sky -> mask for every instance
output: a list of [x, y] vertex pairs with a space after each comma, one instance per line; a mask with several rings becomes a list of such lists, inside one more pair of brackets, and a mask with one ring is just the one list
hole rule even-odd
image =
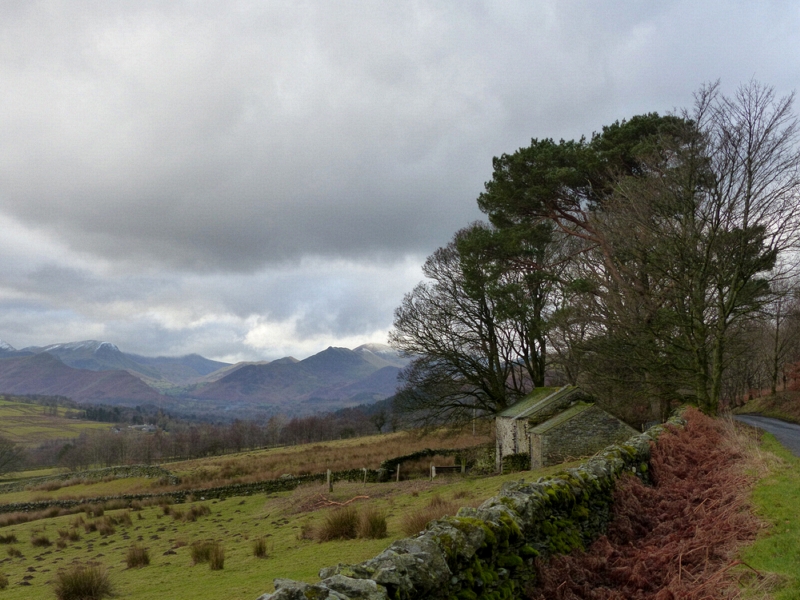
[[455, 231], [481, 217], [475, 202], [492, 173], [492, 158], [528, 145], [532, 138], [574, 139], [632, 115], [689, 108], [700, 85], [718, 80], [726, 94], [754, 78], [784, 96], [800, 87], [800, 5], [795, 1], [469, 1], [221, 1], [139, 0], [135, 2], [10, 0], [0, 3], [0, 339], [17, 348], [91, 339], [113, 342], [125, 352], [168, 357], [193, 353], [228, 362], [309, 356], [327, 347], [385, 343], [395, 308], [420, 279], [424, 258], [449, 241]]

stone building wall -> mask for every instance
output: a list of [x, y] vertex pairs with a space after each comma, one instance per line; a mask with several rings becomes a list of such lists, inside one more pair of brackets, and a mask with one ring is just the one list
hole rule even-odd
[[[636, 430], [596, 406], [592, 406], [570, 419], [541, 434], [531, 433], [531, 469], [557, 464], [580, 457], [590, 455], [609, 445], [623, 441], [637, 434]], [[535, 457], [539, 457], [541, 462], [535, 463]]]

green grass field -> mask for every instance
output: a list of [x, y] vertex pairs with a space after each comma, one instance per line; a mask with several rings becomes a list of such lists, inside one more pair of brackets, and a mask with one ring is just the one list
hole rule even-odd
[[82, 432], [101, 429], [107, 430], [110, 425], [106, 423], [101, 423], [68, 419], [63, 416], [65, 409], [58, 407], [58, 416], [45, 414], [46, 407], [34, 404], [17, 403], [4, 400], [0, 400], [0, 435], [24, 446], [34, 446], [46, 441], [54, 439], [78, 437]]
[[[429, 505], [434, 497], [451, 503], [454, 510], [460, 506], [475, 505], [495, 494], [504, 481], [538, 477], [560, 470], [564, 466], [540, 471], [481, 478], [455, 477], [373, 484], [336, 483], [332, 495], [319, 485], [301, 487], [293, 491], [269, 496], [260, 495], [194, 503], [210, 508], [211, 514], [193, 521], [177, 520], [158, 506], [146, 507], [139, 511], [108, 511], [106, 515], [117, 516], [128, 512], [132, 524], [118, 524], [114, 533], [104, 536], [97, 532], [86, 533], [83, 526], [77, 528], [82, 539], [65, 542], [65, 548], [55, 546], [60, 530], [68, 531], [78, 515], [64, 516], [1, 528], [0, 535], [17, 537], [17, 543], [0, 546], [0, 572], [8, 577], [9, 587], [0, 592], [2, 599], [53, 599], [53, 579], [56, 573], [74, 563], [96, 562], [108, 568], [118, 597], [134, 599], [191, 598], [195, 600], [229, 598], [253, 599], [272, 588], [272, 581], [276, 576], [316, 582], [320, 567], [364, 561], [382, 551], [392, 540], [406, 537], [400, 527], [405, 516]], [[382, 539], [321, 542], [298, 538], [303, 526], [319, 527], [334, 507], [320, 506], [328, 501], [344, 502], [365, 495], [351, 503], [361, 510], [371, 505], [387, 514], [388, 536]], [[200, 540], [216, 540], [222, 543], [225, 553], [224, 570], [212, 571], [207, 564], [193, 565], [190, 553], [191, 543]], [[135, 542], [149, 549], [150, 566], [128, 569], [125, 560], [126, 552]], [[252, 548], [253, 540], [263, 536], [267, 540], [268, 558], [255, 558]], [[53, 545], [36, 548], [30, 541], [37, 536], [46, 536]], [[188, 514], [190, 504], [171, 506], [172, 512]], [[11, 557], [6, 554], [8, 548], [17, 548], [23, 556]], [[96, 521], [83, 515], [86, 522]]]
[[[741, 576], [747, 584], [745, 589], [750, 597], [761, 598], [766, 594], [775, 600], [800, 600], [800, 461], [779, 444], [773, 436], [765, 434], [762, 441], [762, 448], [767, 454], [768, 474], [759, 481], [753, 492], [753, 502], [756, 513], [765, 523], [766, 527], [755, 543], [743, 550], [740, 558], [749, 566], [741, 570]], [[757, 578], [751, 569], [758, 571], [761, 576]]]

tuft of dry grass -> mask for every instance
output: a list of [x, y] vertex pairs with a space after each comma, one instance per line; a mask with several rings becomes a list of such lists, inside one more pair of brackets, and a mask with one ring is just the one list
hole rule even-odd
[[[210, 561], [213, 553], [217, 552], [215, 549], [221, 546], [219, 542], [211, 540], [194, 541], [191, 545], [190, 552], [193, 564], [198, 564]], [[223, 555], [223, 562], [224, 560], [224, 553]]]
[[324, 522], [316, 531], [316, 536], [318, 541], [323, 542], [338, 539], [353, 539], [357, 536], [357, 532], [359, 524], [359, 515], [357, 509], [352, 506], [347, 506], [331, 511], [326, 517]]
[[421, 531], [432, 521], [457, 512], [459, 507], [456, 503], [444, 500], [437, 494], [432, 497], [427, 506], [404, 515], [401, 521], [401, 529], [407, 536], [411, 536], [415, 535]]
[[372, 539], [381, 539], [387, 537], [387, 526], [386, 513], [372, 506], [368, 506], [362, 510], [359, 519], [357, 530], [357, 535], [359, 538]]
[[76, 565], [66, 571], [61, 571], [56, 574], [55, 595], [58, 600], [100, 600], [112, 594], [112, 587], [108, 573], [105, 568], [98, 565]]
[[17, 539], [16, 535], [12, 534], [7, 534], [9, 535], [0, 535], [0, 544], [10, 544], [17, 543]]
[[15, 547], [12, 546], [7, 549], [7, 554], [12, 558], [16, 558], [21, 557], [23, 556], [21, 551]]
[[8, 587], [9, 581], [5, 574], [0, 573], [0, 590], [4, 590]]
[[150, 558], [148, 549], [135, 543], [128, 550], [126, 554], [126, 563], [129, 568], [140, 568], [150, 564]]
[[35, 547], [48, 547], [53, 544], [46, 535], [42, 534], [38, 534], [31, 538], [31, 544]]
[[222, 570], [224, 567], [224, 562], [225, 558], [224, 553], [224, 549], [222, 545], [217, 543], [212, 546], [209, 558], [209, 564], [211, 570]]
[[268, 546], [266, 538], [260, 537], [255, 539], [252, 543], [253, 555], [257, 558], [268, 558], [272, 553], [272, 548]]

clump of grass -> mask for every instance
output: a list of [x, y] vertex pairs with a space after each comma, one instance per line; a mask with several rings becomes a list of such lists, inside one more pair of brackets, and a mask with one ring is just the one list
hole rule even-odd
[[357, 531], [358, 538], [375, 539], [380, 539], [387, 536], [387, 524], [385, 512], [379, 510], [374, 507], [367, 507], [360, 515]]
[[205, 505], [193, 505], [190, 510], [189, 513], [196, 517], [211, 515], [211, 511], [209, 507]]
[[355, 539], [359, 523], [359, 516], [355, 507], [349, 506], [345, 506], [329, 513], [324, 522], [316, 531], [317, 540], [321, 542], [339, 539]]
[[454, 503], [444, 500], [439, 496], [435, 494], [431, 499], [426, 507], [414, 511], [406, 514], [401, 521], [401, 530], [408, 536], [415, 535], [424, 529], [428, 523], [449, 514], [452, 514], [457, 511], [457, 507]]
[[215, 544], [211, 549], [209, 560], [211, 570], [222, 570], [224, 567], [224, 547], [220, 544]]
[[[185, 514], [182, 510], [178, 509], [170, 509], [169, 513], [164, 513], [167, 514], [171, 514], [172, 518], [176, 521], [183, 521], [185, 518]], [[164, 507], [167, 508], [169, 507]]]
[[12, 546], [7, 549], [7, 554], [12, 558], [22, 557], [23, 556], [20, 550], [15, 547]]
[[83, 526], [86, 533], [91, 533], [95, 531], [97, 531], [97, 522], [95, 521], [90, 521], [88, 522], [84, 522]]
[[219, 542], [208, 540], [201, 540], [203, 541], [192, 542], [190, 552], [193, 564], [197, 564], [207, 562], [209, 562], [214, 547], [219, 546]]
[[310, 522], [305, 522], [301, 524], [300, 529], [297, 535], [297, 540], [311, 540], [315, 539], [315, 530], [313, 526]]
[[265, 537], [261, 537], [254, 539], [252, 545], [253, 551], [253, 555], [258, 558], [267, 558], [271, 555], [272, 551], [272, 546], [268, 547], [267, 541]]
[[149, 552], [147, 548], [135, 544], [129, 548], [126, 555], [126, 563], [129, 568], [140, 568], [150, 564]]
[[129, 511], [124, 511], [119, 515], [117, 520], [119, 524], [126, 526], [132, 526], [132, 522]]
[[104, 516], [105, 509], [102, 504], [88, 504], [84, 509], [87, 516], [90, 516], [96, 518]]
[[143, 507], [142, 503], [137, 500], [135, 500], [130, 503], [130, 509], [134, 511], [141, 511]]
[[113, 518], [105, 517], [104, 518], [96, 522], [96, 528], [98, 532], [102, 536], [106, 537], [115, 533], [114, 520]]
[[100, 600], [112, 594], [112, 586], [106, 569], [98, 565], [76, 565], [66, 571], [61, 571], [56, 574], [55, 592], [57, 600]]
[[16, 535], [12, 534], [7, 534], [9, 535], [0, 535], [0, 544], [10, 544], [17, 543], [17, 540]]
[[60, 539], [67, 539], [69, 536], [69, 530], [65, 528], [61, 528], [57, 530]]
[[7, 588], [9, 582], [7, 576], [6, 578], [5, 574], [0, 573], [0, 590]]
[[31, 544], [35, 547], [48, 547], [53, 544], [45, 534], [39, 534], [34, 536], [31, 540]]
[[76, 541], [80, 540], [80, 534], [78, 530], [74, 528], [69, 530], [68, 535], [68, 539], [71, 541]]
[[56, 545], [58, 549], [63, 549], [67, 547], [67, 543], [66, 539], [62, 538], [58, 538], [60, 539], [56, 540]]
[[77, 515], [72, 521], [71, 523], [71, 527], [76, 528], [77, 528], [81, 527], [85, 525], [85, 521], [81, 515]]

